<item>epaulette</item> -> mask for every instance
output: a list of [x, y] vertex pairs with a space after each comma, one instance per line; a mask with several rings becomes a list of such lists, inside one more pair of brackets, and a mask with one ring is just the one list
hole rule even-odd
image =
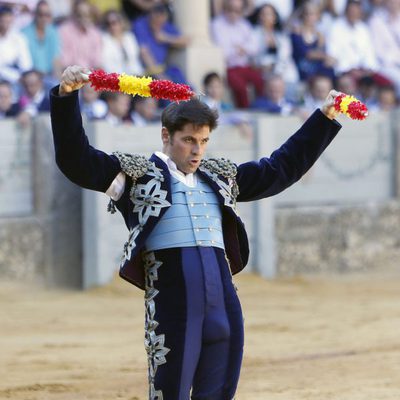
[[118, 160], [121, 166], [123, 172], [124, 172], [133, 179], [134, 184], [137, 179], [145, 175], [148, 171], [152, 164], [144, 155], [124, 153], [116, 151], [112, 153]]
[[216, 174], [221, 175], [227, 179], [231, 178], [235, 178], [237, 173], [237, 168], [235, 164], [229, 160], [224, 158], [212, 158], [208, 159], [203, 159], [199, 165], [203, 167]]

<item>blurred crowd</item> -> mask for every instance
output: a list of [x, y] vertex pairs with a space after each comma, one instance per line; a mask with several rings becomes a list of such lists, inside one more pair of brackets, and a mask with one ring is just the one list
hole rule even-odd
[[[211, 40], [221, 48], [226, 66], [224, 75], [210, 70], [203, 79], [203, 87], [194, 90], [206, 93], [203, 100], [220, 111], [222, 124], [236, 124], [244, 134], [249, 134], [250, 111], [306, 117], [319, 106], [332, 88], [355, 96], [367, 104], [370, 110], [391, 110], [397, 106], [400, 98], [400, 0], [210, 0], [211, 18], [209, 27]], [[24, 126], [39, 113], [49, 111], [48, 89], [57, 83], [64, 68], [69, 65], [81, 65], [90, 69], [101, 68], [109, 72], [123, 72], [134, 75], [146, 75], [188, 84], [184, 71], [170, 61], [171, 50], [187, 47], [192, 39], [181, 33], [174, 21], [174, 0], [27, 0], [23, 1], [0, 1], [0, 118], [15, 117]], [[143, 126], [159, 120], [160, 110], [165, 104], [150, 98], [133, 97], [120, 93], [97, 93], [88, 85], [80, 92], [82, 111], [88, 119], [103, 119], [114, 125], [126, 123]]]

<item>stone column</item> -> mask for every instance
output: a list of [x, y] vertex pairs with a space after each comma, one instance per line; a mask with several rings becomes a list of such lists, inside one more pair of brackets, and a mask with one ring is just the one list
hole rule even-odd
[[205, 74], [212, 71], [217, 72], [223, 76], [225, 73], [225, 66], [222, 51], [215, 45], [211, 41], [209, 32], [210, 24], [210, 5], [208, 0], [189, 1], [187, 0], [174, 0], [174, 11], [175, 21], [182, 33], [190, 37], [192, 42], [184, 49], [177, 52], [174, 59], [184, 71], [190, 84], [194, 86], [196, 91], [198, 92], [203, 90], [202, 84], [202, 80]]

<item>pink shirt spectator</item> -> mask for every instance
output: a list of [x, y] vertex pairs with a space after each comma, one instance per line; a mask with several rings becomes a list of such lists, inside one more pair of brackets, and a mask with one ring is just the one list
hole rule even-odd
[[93, 68], [101, 66], [102, 56], [102, 40], [100, 31], [94, 26], [89, 27], [84, 30], [79, 27], [74, 21], [70, 20], [62, 24], [59, 31], [61, 42], [61, 62], [63, 66], [73, 65], [75, 64], [87, 67], [88, 68]]
[[251, 64], [251, 58], [257, 54], [258, 46], [252, 26], [246, 19], [242, 18], [234, 22], [229, 21], [223, 14], [214, 18], [211, 25], [212, 35], [215, 42], [222, 50], [228, 67], [245, 66]]

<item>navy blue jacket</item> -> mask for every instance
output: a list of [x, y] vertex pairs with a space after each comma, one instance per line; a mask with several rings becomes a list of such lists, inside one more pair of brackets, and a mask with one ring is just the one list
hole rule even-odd
[[[316, 110], [297, 132], [270, 156], [238, 165], [235, 179], [240, 192], [235, 200], [242, 202], [260, 199], [278, 194], [301, 178], [310, 168], [342, 127], [337, 121], [328, 119], [320, 110]], [[51, 106], [51, 116], [54, 139], [56, 162], [62, 172], [73, 182], [82, 187], [102, 192], [106, 191], [122, 168], [116, 155], [109, 155], [92, 147], [89, 143], [83, 128], [77, 91], [63, 97], [58, 96], [58, 87], [52, 89], [50, 94]], [[232, 275], [243, 269], [248, 260], [248, 242], [243, 223], [237, 215], [234, 208], [221, 193], [221, 184], [229, 182], [223, 175], [213, 179], [203, 171], [197, 170], [215, 191], [221, 204], [223, 219], [222, 218], [225, 248]], [[129, 256], [121, 267], [120, 276], [143, 289], [144, 285], [144, 274], [141, 255], [147, 237], [168, 207], [163, 207], [158, 215], [148, 219], [145, 225], [140, 228], [140, 233], [135, 239], [135, 246]], [[131, 194], [132, 180], [127, 176], [125, 191], [120, 200], [116, 201], [116, 206], [123, 216], [127, 227], [131, 232], [138, 227], [138, 212], [133, 212]], [[170, 175], [166, 164], [154, 154], [150, 159], [161, 172], [162, 176], [161, 189], [167, 191], [166, 200], [171, 203], [170, 184]], [[145, 184], [152, 178], [145, 174], [135, 184]]]

